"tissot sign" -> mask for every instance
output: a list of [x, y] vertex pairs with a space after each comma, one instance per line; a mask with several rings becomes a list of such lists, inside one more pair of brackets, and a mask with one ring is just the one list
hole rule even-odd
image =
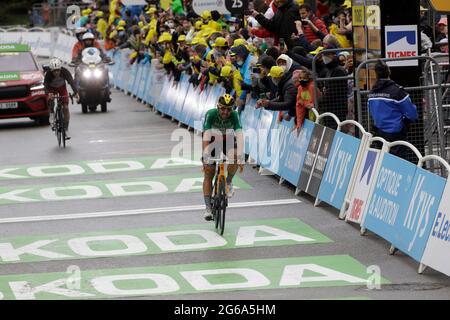
[[222, 14], [227, 14], [231, 13], [227, 10], [225, 3], [225, 0], [193, 0], [192, 5], [194, 11], [197, 15], [201, 15], [204, 10], [212, 11], [215, 10]]
[[[418, 48], [417, 25], [400, 25], [398, 26], [385, 26], [385, 40], [386, 58], [392, 58], [415, 57], [419, 56]], [[388, 62], [389, 66], [418, 66], [418, 60], [413, 60], [411, 61], [398, 61]]]

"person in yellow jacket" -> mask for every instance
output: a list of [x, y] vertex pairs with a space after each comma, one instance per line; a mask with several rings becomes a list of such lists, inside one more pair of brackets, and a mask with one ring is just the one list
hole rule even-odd
[[217, 31], [221, 32], [222, 30], [222, 28], [220, 24], [212, 19], [211, 12], [207, 10], [206, 10], [202, 12], [201, 16], [203, 23], [202, 29], [209, 28], [215, 31]]
[[205, 59], [208, 63], [209, 67], [208, 75], [209, 79], [209, 83], [212, 85], [216, 83], [219, 75], [220, 75], [220, 70], [226, 63], [225, 55], [228, 49], [228, 44], [225, 38], [221, 37], [217, 37], [212, 45], [213, 49], [208, 52]]
[[110, 25], [114, 24], [116, 20], [120, 19], [121, 15], [120, 12], [123, 5], [121, 0], [112, 0], [110, 3], [109, 10], [110, 14], [108, 20], [108, 25]]
[[108, 25], [106, 21], [103, 17], [104, 17], [104, 13], [102, 11], [98, 11], [96, 14], [96, 21], [97, 29], [96, 27], [97, 32], [101, 37], [101, 39], [106, 39], [106, 32]]
[[158, 42], [163, 50], [162, 59], [161, 61], [164, 66], [164, 68], [167, 72], [167, 74], [169, 74], [173, 71], [175, 67], [173, 61], [173, 47], [171, 42], [172, 40], [172, 36], [167, 32], [163, 32], [163, 34], [159, 37]]
[[220, 82], [225, 89], [227, 94], [228, 93], [235, 97], [239, 97], [242, 93], [241, 83], [242, 81], [242, 77], [238, 69], [231, 65], [227, 64], [221, 68], [220, 75], [218, 82]]

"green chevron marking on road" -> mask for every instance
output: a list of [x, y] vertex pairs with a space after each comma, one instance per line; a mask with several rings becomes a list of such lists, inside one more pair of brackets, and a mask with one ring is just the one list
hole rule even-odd
[[184, 168], [201, 166], [201, 162], [182, 158], [158, 157], [139, 157], [141, 158], [125, 159], [99, 160], [95, 161], [85, 161], [66, 163], [54, 164], [46, 164], [19, 166], [0, 167], [0, 181], [5, 180], [9, 180], [33, 178], [47, 178], [67, 176], [102, 174], [134, 171], [157, 170], [176, 168]]
[[[72, 200], [79, 200], [133, 196], [152, 195], [173, 193], [196, 192], [202, 191], [203, 175], [200, 173], [193, 173], [189, 174], [182, 174], [171, 176], [162, 176], [130, 179], [122, 180], [96, 181], [77, 183], [67, 183], [59, 185], [26, 186], [6, 187], [0, 188], [0, 205], [36, 202]], [[251, 186], [238, 176], [233, 179], [233, 185], [238, 189], [251, 189]]]
[[[330, 256], [296, 257], [276, 259], [268, 259], [214, 262], [178, 265], [116, 269], [90, 270], [81, 270], [76, 266], [72, 265], [62, 272], [52, 273], [39, 273], [23, 275], [8, 275], [0, 276], [0, 296], [4, 299], [87, 299], [121, 297], [174, 295], [229, 291], [295, 288], [350, 286], [370, 286], [373, 277], [367, 267], [348, 255], [332, 255]], [[377, 278], [381, 284], [390, 283], [387, 279], [381, 276]]]
[[184, 225], [154, 228], [137, 229], [77, 234], [62, 234], [47, 236], [30, 236], [7, 239], [0, 239], [0, 264], [26, 262], [72, 259], [81, 259], [105, 257], [120, 257], [124, 256], [158, 254], [173, 252], [228, 249], [288, 245], [327, 243], [333, 242], [328, 238], [308, 225], [295, 218], [288, 218], [284, 219], [268, 219], [248, 221], [228, 222], [223, 237], [219, 236], [211, 224], [207, 223], [196, 225]]

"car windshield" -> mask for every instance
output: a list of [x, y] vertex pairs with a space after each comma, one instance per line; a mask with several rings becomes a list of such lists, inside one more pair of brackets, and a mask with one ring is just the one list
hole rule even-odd
[[0, 52], [0, 72], [10, 72], [33, 71], [37, 71], [38, 69], [36, 64], [30, 52]]

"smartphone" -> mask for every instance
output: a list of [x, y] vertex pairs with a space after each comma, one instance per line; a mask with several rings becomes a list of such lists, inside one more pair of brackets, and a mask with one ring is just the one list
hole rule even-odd
[[302, 26], [304, 26], [308, 25], [308, 22], [307, 22], [303, 20], [301, 20]]
[[285, 48], [285, 42], [283, 38], [281, 38], [279, 39], [280, 47], [281, 50]]
[[260, 74], [261, 69], [258, 67], [253, 67], [252, 69], [252, 73], [259, 74]]

